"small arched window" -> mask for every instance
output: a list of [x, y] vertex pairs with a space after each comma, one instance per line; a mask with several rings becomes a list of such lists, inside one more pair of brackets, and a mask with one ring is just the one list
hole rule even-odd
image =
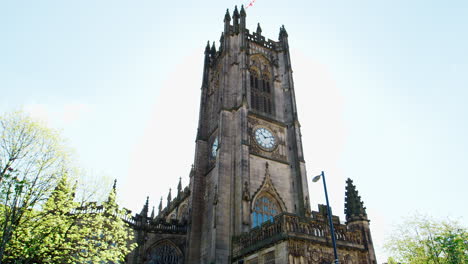
[[252, 223], [253, 223], [252, 227], [256, 227], [267, 221], [272, 221], [274, 216], [278, 215], [280, 212], [280, 208], [278, 204], [274, 198], [268, 195], [262, 195], [256, 199], [252, 214]]

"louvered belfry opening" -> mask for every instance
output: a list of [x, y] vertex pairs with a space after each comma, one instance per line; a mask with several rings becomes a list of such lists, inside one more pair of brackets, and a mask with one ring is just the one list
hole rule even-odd
[[260, 112], [272, 115], [273, 110], [273, 106], [272, 89], [271, 82], [270, 78], [268, 74], [264, 74], [260, 75], [253, 69], [250, 73], [251, 102], [252, 109], [254, 109]]

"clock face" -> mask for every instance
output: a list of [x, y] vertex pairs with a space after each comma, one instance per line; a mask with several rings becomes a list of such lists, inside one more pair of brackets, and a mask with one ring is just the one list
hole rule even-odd
[[275, 147], [276, 143], [276, 139], [272, 132], [269, 130], [265, 128], [262, 127], [255, 130], [254, 134], [256, 142], [263, 148], [267, 150], [271, 150]]
[[217, 155], [218, 148], [219, 146], [218, 139], [217, 136], [212, 145], [211, 155], [214, 159]]

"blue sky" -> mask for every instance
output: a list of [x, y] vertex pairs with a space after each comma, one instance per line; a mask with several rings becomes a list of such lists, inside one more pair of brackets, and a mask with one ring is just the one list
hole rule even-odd
[[[416, 211], [443, 219], [448, 216], [467, 225], [466, 190], [468, 183], [468, 131], [467, 122], [468, 106], [465, 101], [468, 96], [468, 1], [276, 1], [256, 0], [254, 6], [247, 9], [247, 25], [252, 31], [260, 21], [265, 36], [277, 40], [280, 25], [284, 24], [289, 34], [297, 100], [309, 177], [326, 171], [333, 210], [344, 220], [343, 213], [345, 178], [353, 179], [367, 207], [380, 263], [386, 255], [380, 246], [393, 225]], [[0, 112], [23, 109], [47, 121], [51, 127], [59, 129], [74, 149], [80, 166], [94, 175], [118, 179], [120, 200], [123, 205], [139, 211], [147, 194], [151, 196], [151, 203], [157, 205], [161, 196], [165, 199], [169, 187], [175, 188], [180, 176], [186, 184], [193, 159], [204, 48], [207, 40], [219, 40], [225, 10], [249, 1], [4, 1], [0, 2]], [[310, 184], [309, 189], [313, 207], [324, 202], [321, 186]]]

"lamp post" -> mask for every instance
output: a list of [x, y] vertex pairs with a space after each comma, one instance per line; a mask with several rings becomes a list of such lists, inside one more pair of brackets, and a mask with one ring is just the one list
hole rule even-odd
[[323, 170], [320, 175], [314, 177], [312, 181], [315, 182], [317, 182], [321, 177], [323, 178], [323, 182], [325, 195], [327, 206], [327, 211], [330, 229], [331, 234], [335, 260], [334, 262], [335, 264], [339, 264], [339, 261], [337, 251], [335, 235], [334, 228], [332, 220], [331, 210], [330, 209], [328, 197], [326, 184], [324, 172]]

